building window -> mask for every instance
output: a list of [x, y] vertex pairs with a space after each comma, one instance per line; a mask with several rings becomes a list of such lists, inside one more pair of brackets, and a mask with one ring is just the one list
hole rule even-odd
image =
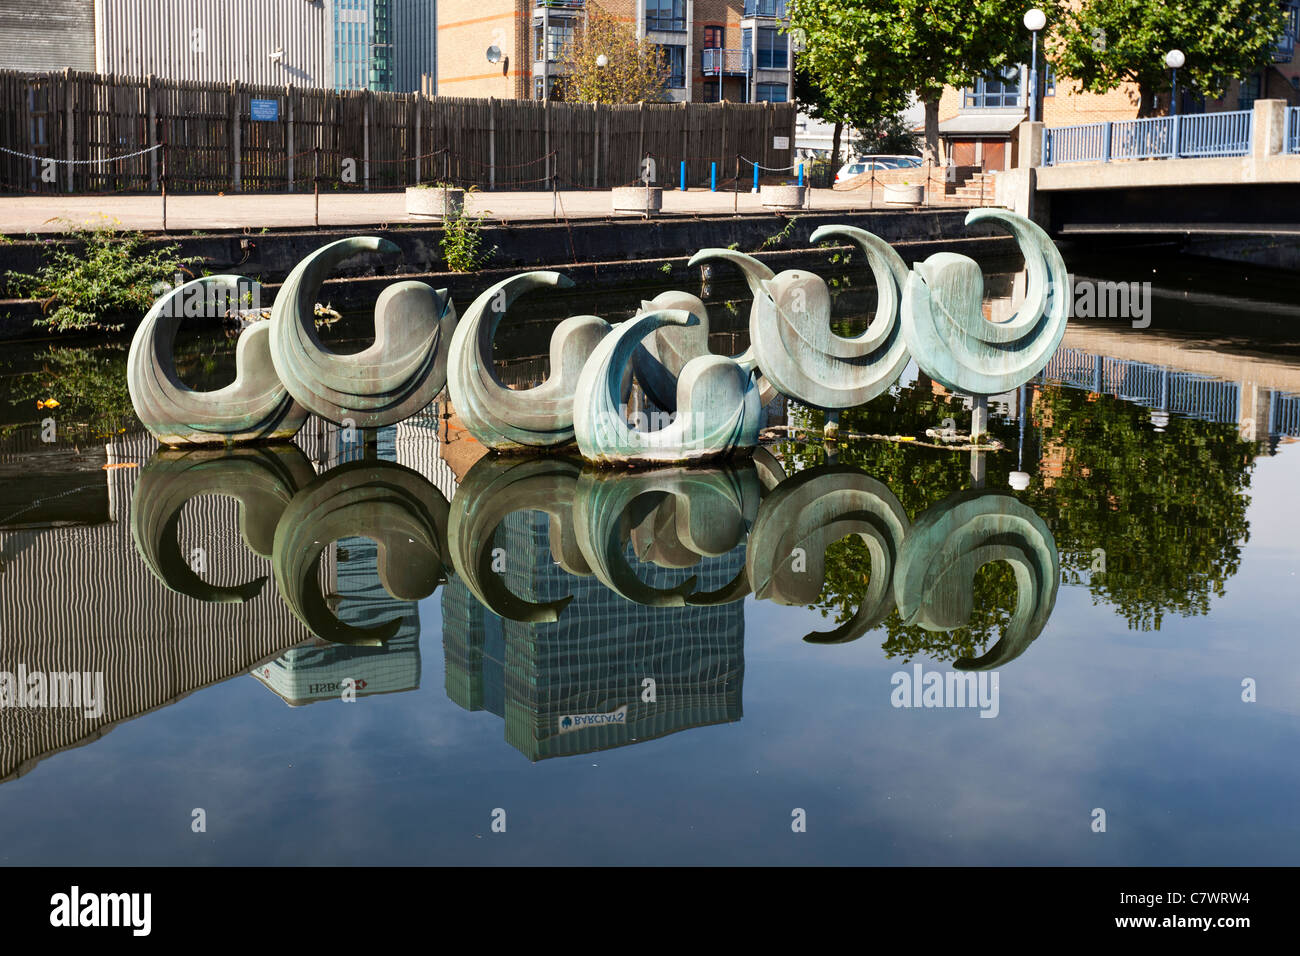
[[671, 89], [680, 89], [685, 87], [685, 47], [678, 45], [661, 45], [657, 46], [668, 66], [668, 75], [666, 86]]
[[756, 87], [756, 97], [758, 102], [769, 102], [780, 103], [787, 102], [788, 94], [788, 85], [783, 83], [759, 83]]
[[788, 67], [787, 40], [777, 29], [759, 27], [758, 35], [757, 68], [762, 69], [784, 69]]
[[768, 17], [784, 19], [786, 15], [786, 0], [744, 0], [744, 17]]
[[998, 76], [990, 78], [982, 77], [976, 80], [975, 85], [964, 92], [963, 108], [987, 109], [1021, 108], [1020, 79], [1020, 68], [1015, 66], [1004, 67]]
[[1056, 92], [1056, 78], [1053, 64], [1047, 63], [1044, 69], [1044, 97], [1055, 96]]
[[724, 40], [725, 32], [724, 27], [718, 26], [705, 26], [703, 30], [703, 49], [722, 49], [724, 46]]
[[552, 75], [545, 78], [546, 84], [549, 89], [549, 97], [544, 97], [543, 92], [543, 86], [544, 78], [538, 75], [534, 79], [534, 99], [541, 100], [545, 98], [554, 99], [562, 99], [562, 86], [558, 83], [563, 78]]
[[1241, 79], [1239, 87], [1239, 97], [1238, 110], [1248, 110], [1253, 108], [1253, 103], [1260, 98], [1262, 73], [1256, 73]]
[[646, 30], [653, 31], [685, 32], [685, 0], [646, 0]]
[[[567, 18], [550, 18], [549, 23], [549, 40], [546, 59], [551, 62], [559, 60], [563, 50], [572, 40], [574, 35], [574, 20]], [[542, 35], [543, 24], [541, 20], [534, 20], [534, 60], [540, 62], [543, 58]]]

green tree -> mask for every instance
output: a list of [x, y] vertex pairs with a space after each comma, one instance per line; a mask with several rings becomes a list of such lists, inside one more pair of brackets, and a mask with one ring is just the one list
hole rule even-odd
[[[938, 163], [938, 106], [944, 86], [968, 86], [979, 77], [990, 75], [1005, 64], [1020, 62], [1028, 56], [1030, 39], [1022, 24], [1023, 7], [1000, 0], [792, 0], [791, 30], [802, 30], [804, 67], [819, 86], [836, 89], [836, 97], [847, 99], [855, 97], [877, 103], [892, 102], [912, 92], [925, 105], [925, 153], [929, 162]], [[1059, 5], [1055, 0], [1039, 3], [1051, 15]]]
[[[905, 105], [905, 97], [898, 96], [885, 100], [863, 96], [845, 95], [845, 89], [833, 83], [824, 83], [820, 77], [804, 66], [803, 57], [796, 58], [795, 97], [803, 112], [813, 118], [833, 124], [832, 145], [830, 160], [832, 174], [841, 164], [841, 151], [843, 135], [846, 127], [858, 130], [860, 134], [869, 131], [869, 142], [874, 143], [875, 131], [888, 128], [890, 123], [901, 125], [899, 114]], [[901, 152], [916, 150], [914, 142], [910, 150], [897, 150]], [[861, 148], [863, 144], [856, 143], [855, 148]]]
[[661, 101], [668, 78], [668, 64], [657, 45], [637, 36], [633, 25], [623, 22], [595, 4], [587, 4], [585, 21], [576, 28], [573, 40], [562, 49], [559, 60], [565, 74], [562, 83], [562, 97], [570, 101], [612, 104]]
[[1165, 64], [1166, 52], [1179, 48], [1187, 56], [1178, 81], [1210, 97], [1222, 96], [1232, 78], [1241, 77], [1270, 62], [1270, 49], [1284, 29], [1284, 7], [1276, 0], [1085, 0], [1075, 9], [1063, 11], [1053, 23], [1049, 21], [1048, 47], [1058, 75], [1076, 80], [1085, 91], [1103, 93], [1128, 82], [1137, 85], [1140, 117], [1154, 114], [1156, 95], [1171, 91], [1172, 74]]

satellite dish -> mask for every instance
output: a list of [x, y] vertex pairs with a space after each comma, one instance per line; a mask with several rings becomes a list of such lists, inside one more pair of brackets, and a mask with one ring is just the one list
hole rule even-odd
[[487, 47], [486, 56], [488, 62], [494, 64], [499, 63], [502, 57], [502, 53], [499, 47], [495, 45]]

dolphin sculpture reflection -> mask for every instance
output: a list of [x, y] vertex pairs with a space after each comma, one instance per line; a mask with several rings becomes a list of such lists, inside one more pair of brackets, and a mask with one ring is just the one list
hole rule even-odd
[[947, 388], [977, 396], [999, 394], [1024, 384], [1047, 365], [1064, 335], [1068, 317], [1070, 291], [1065, 263], [1053, 241], [1039, 226], [1021, 215], [1002, 209], [974, 209], [966, 216], [966, 224], [987, 221], [1003, 223], [1015, 236], [1023, 253], [1028, 273], [1028, 291], [1023, 305], [1016, 314], [1002, 322], [987, 321], [982, 314], [983, 280], [978, 264], [968, 257], [950, 252], [936, 253], [914, 267], [906, 282], [902, 311], [903, 337], [922, 371]]
[[[652, 401], [659, 407], [668, 411], [676, 411], [676, 383], [686, 362], [698, 356], [710, 354], [708, 339], [710, 331], [708, 312], [702, 300], [692, 294], [670, 290], [642, 303], [638, 315], [664, 310], [683, 310], [697, 317], [698, 325], [671, 325], [660, 328], [643, 340], [633, 357], [634, 374]], [[710, 260], [730, 261], [739, 265], [755, 300], [764, 293], [760, 283], [775, 276], [769, 267], [751, 256], [730, 249], [706, 249], [695, 254], [687, 264], [691, 266]], [[756, 376], [760, 404], [764, 407], [778, 395], [774, 385], [760, 374]], [[743, 369], [752, 370], [757, 366], [753, 346], [732, 357]]]
[[975, 489], [959, 492], [930, 508], [914, 523], [900, 553], [894, 580], [894, 592], [902, 621], [939, 632], [965, 626], [973, 612], [973, 580], [980, 566], [991, 561], [1007, 561], [1013, 568], [1017, 584], [1016, 608], [1002, 638], [980, 658], [959, 658], [954, 665], [961, 670], [990, 670], [1016, 659], [1042, 631], [1052, 611], [1060, 579], [1059, 557], [1053, 536], [1041, 517], [1013, 496]]
[[552, 602], [538, 603], [523, 600], [508, 589], [499, 570], [494, 569], [495, 532], [505, 518], [515, 511], [543, 511], [548, 515], [551, 555], [567, 573], [583, 577], [592, 574], [574, 535], [572, 505], [581, 464], [561, 457], [537, 458], [483, 458], [472, 467], [453, 497], [448, 530], [451, 557], [456, 573], [485, 608], [506, 619], [534, 623], [555, 622], [573, 595]]
[[811, 235], [812, 242], [838, 235], [854, 240], [865, 252], [879, 292], [875, 318], [861, 334], [853, 337], [840, 336], [831, 329], [831, 296], [825, 280], [810, 272], [792, 269], [766, 279], [752, 267], [740, 262], [757, 287], [750, 320], [751, 349], [761, 371], [778, 391], [805, 404], [828, 410], [846, 409], [863, 404], [887, 390], [898, 379], [909, 359], [898, 318], [902, 286], [908, 275], [904, 261], [884, 240], [864, 230], [847, 226], [822, 226]]
[[136, 550], [151, 572], [169, 589], [208, 603], [242, 603], [258, 595], [267, 579], [266, 575], [233, 587], [207, 583], [195, 572], [178, 547], [177, 534], [181, 513], [188, 500], [205, 495], [222, 495], [239, 502], [239, 524], [244, 543], [252, 552], [268, 559], [272, 558], [274, 534], [278, 521], [297, 491], [316, 477], [311, 463], [295, 445], [222, 450], [158, 451], [142, 469], [131, 502], [131, 531]]
[[812, 605], [819, 599], [825, 579], [825, 555], [828, 547], [846, 536], [856, 535], [867, 545], [871, 558], [869, 586], [856, 613], [839, 627], [829, 632], [811, 632], [803, 640], [815, 643], [842, 643], [854, 640], [884, 621], [896, 605], [891, 588], [897, 561], [908, 534], [909, 520], [897, 497], [885, 485], [852, 466], [825, 465], [799, 472], [782, 482], [764, 501], [752, 531], [746, 557], [750, 581], [757, 598], [787, 605]]
[[643, 337], [663, 326], [698, 324], [699, 318], [681, 310], [664, 310], [639, 316], [620, 324], [598, 344], [579, 376], [574, 402], [574, 432], [580, 451], [587, 461], [604, 464], [659, 464], [699, 461], [752, 451], [757, 444], [761, 407], [753, 373], [729, 358], [710, 354], [688, 359], [677, 380], [676, 419], [658, 431], [641, 431], [629, 427], [621, 401], [625, 372]]
[[312, 412], [334, 423], [349, 421], [356, 428], [373, 428], [400, 422], [422, 409], [445, 387], [448, 348], [456, 322], [455, 309], [446, 290], [437, 290], [417, 280], [390, 284], [380, 293], [375, 306], [375, 342], [357, 354], [337, 354], [325, 348], [315, 332], [314, 307], [320, 286], [336, 264], [364, 251], [399, 252], [395, 243], [377, 237], [352, 237], [329, 243], [307, 256], [291, 271], [273, 304], [271, 322], [271, 354], [278, 377], [297, 401]]
[[243, 276], [218, 275], [199, 278], [172, 289], [155, 302], [134, 334], [127, 361], [127, 383], [135, 412], [149, 432], [165, 446], [228, 444], [267, 440], [289, 440], [302, 426], [309, 412], [295, 401], [278, 376], [271, 355], [269, 322], [252, 323], [240, 334], [235, 352], [236, 379], [222, 389], [204, 392], [191, 389], [180, 380], [174, 364], [174, 341], [188, 302], [218, 297], [229, 300], [247, 293], [257, 296], [260, 286]]
[[568, 317], [555, 328], [550, 341], [550, 374], [543, 384], [528, 390], [510, 390], [496, 376], [493, 361], [493, 341], [496, 330], [509, 305], [524, 292], [541, 287], [572, 287], [573, 281], [552, 271], [532, 271], [513, 276], [486, 289], [470, 306], [451, 337], [448, 365], [448, 387], [459, 419], [475, 438], [491, 449], [501, 451], [553, 447], [573, 440], [573, 399], [575, 386], [585, 361], [611, 328], [604, 319], [590, 315]]
[[757, 511], [760, 488], [757, 471], [747, 462], [740, 466], [714, 469], [668, 468], [627, 474], [588, 470], [580, 476], [574, 493], [573, 514], [577, 541], [588, 566], [601, 582], [628, 601], [650, 606], [729, 603], [745, 595], [744, 573], [716, 593], [696, 594], [696, 575], [671, 588], [655, 588], [643, 582], [629, 564], [625, 555], [630, 540], [636, 546], [639, 558], [667, 567], [692, 567], [704, 557], [723, 555], [743, 542]]
[[403, 623], [398, 619], [367, 628], [341, 622], [328, 607], [320, 590], [318, 567], [320, 555], [332, 541], [355, 535], [372, 539], [377, 545], [379, 579], [389, 594], [401, 600], [417, 600], [431, 594], [442, 580], [448, 561], [447, 529], [448, 503], [439, 491], [419, 473], [398, 464], [381, 461], [353, 461], [332, 468], [298, 493], [280, 518], [274, 537], [273, 567], [280, 594], [292, 612], [317, 636], [339, 644], [380, 645], [394, 636]]

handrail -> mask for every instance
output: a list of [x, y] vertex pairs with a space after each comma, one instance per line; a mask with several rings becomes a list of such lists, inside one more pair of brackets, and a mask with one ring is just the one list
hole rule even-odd
[[1044, 130], [1042, 165], [1055, 165], [1080, 162], [1107, 162], [1119, 160], [1241, 156], [1250, 154], [1252, 147], [1252, 110], [1148, 118], [1057, 127]]
[[751, 51], [743, 49], [706, 48], [702, 51], [701, 70], [705, 75], [728, 74], [740, 74], [747, 75], [751, 72], [750, 67]]

